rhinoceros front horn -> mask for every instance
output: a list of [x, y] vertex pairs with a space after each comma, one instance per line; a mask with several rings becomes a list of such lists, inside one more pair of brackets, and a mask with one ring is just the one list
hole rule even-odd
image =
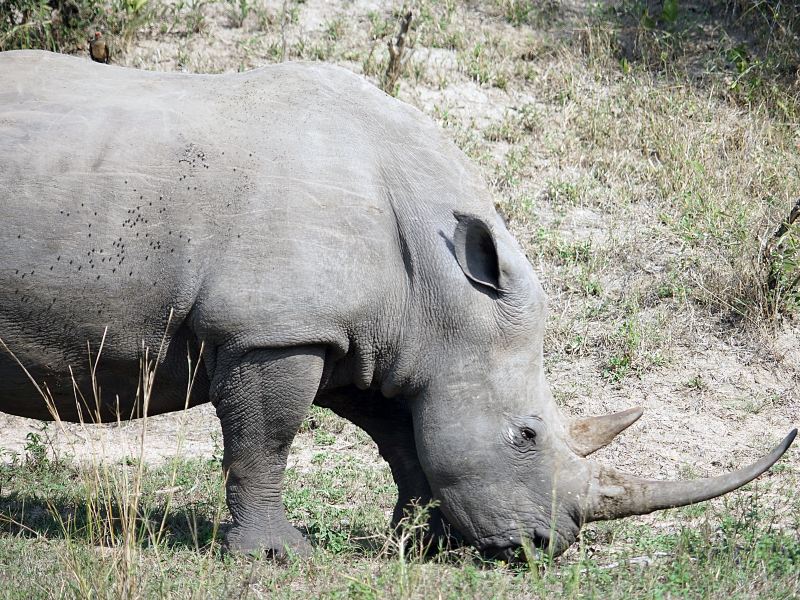
[[573, 421], [569, 427], [570, 438], [569, 445], [576, 454], [584, 457], [607, 445], [621, 432], [640, 418], [643, 412], [642, 407], [635, 407], [627, 410], [603, 416], [583, 418]]
[[598, 465], [589, 489], [589, 504], [585, 516], [586, 522], [620, 518], [633, 515], [646, 514], [657, 510], [688, 505], [717, 497], [742, 486], [754, 479], [768, 469], [782, 456], [792, 443], [797, 433], [797, 429], [793, 429], [770, 453], [751, 465], [725, 475], [709, 478], [685, 481], [659, 481], [643, 480], [621, 472]]

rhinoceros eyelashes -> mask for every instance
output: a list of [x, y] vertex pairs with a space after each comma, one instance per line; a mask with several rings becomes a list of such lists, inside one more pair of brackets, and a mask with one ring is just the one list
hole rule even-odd
[[535, 431], [529, 428], [523, 428], [521, 429], [509, 431], [508, 436], [509, 441], [516, 451], [525, 453], [535, 450], [536, 448], [537, 435]]
[[454, 253], [459, 265], [466, 276], [475, 283], [495, 291], [500, 290], [500, 268], [498, 254], [493, 234], [489, 227], [477, 217], [458, 213], [454, 215], [458, 220], [453, 239]]
[[516, 417], [510, 418], [511, 422], [506, 435], [507, 439], [517, 450], [525, 452], [535, 450], [537, 444], [537, 440], [543, 432], [544, 424], [540, 418], [536, 416], [527, 416], [525, 417]]

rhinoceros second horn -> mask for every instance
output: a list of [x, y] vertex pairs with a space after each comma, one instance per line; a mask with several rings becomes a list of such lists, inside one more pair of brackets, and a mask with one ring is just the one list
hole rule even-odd
[[587, 456], [607, 445], [620, 433], [638, 420], [643, 415], [643, 410], [640, 406], [608, 415], [578, 419], [571, 423], [569, 432], [571, 437], [570, 445], [575, 452], [581, 456]]

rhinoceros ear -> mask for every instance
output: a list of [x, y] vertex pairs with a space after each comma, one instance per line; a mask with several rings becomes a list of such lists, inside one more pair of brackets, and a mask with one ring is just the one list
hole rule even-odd
[[458, 220], [453, 239], [454, 253], [459, 265], [467, 277], [477, 284], [488, 287], [496, 291], [500, 290], [501, 269], [494, 235], [489, 226], [477, 217], [463, 214], [454, 214]]

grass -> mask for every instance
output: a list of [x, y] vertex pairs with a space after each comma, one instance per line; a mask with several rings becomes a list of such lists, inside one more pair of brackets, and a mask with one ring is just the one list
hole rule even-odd
[[[286, 503], [290, 519], [304, 529], [317, 548], [310, 560], [278, 564], [258, 557], [251, 559], [227, 555], [221, 550], [219, 530], [224, 529], [224, 500], [219, 459], [176, 457], [159, 466], [148, 466], [135, 457], [114, 465], [101, 461], [91, 465], [52, 455], [45, 430], [31, 437], [23, 455], [8, 457], [0, 469], [2, 496], [0, 503], [0, 593], [4, 598], [73, 597], [239, 597], [416, 598], [435, 596], [461, 598], [562, 596], [576, 598], [678, 597], [696, 598], [749, 597], [755, 584], [761, 597], [790, 598], [800, 592], [800, 546], [795, 529], [800, 523], [800, 507], [797, 502], [778, 518], [776, 497], [763, 493], [779, 485], [785, 493], [792, 484], [783, 477], [772, 477], [743, 493], [717, 503], [681, 509], [680, 525], [665, 528], [629, 521], [587, 527], [578, 547], [557, 561], [535, 559], [523, 570], [483, 562], [471, 551], [458, 551], [428, 561], [387, 532], [386, 523], [395, 492], [387, 469], [320, 448], [311, 470], [288, 470]], [[338, 426], [336, 417], [325, 415], [326, 422]]]
[[496, 8], [502, 15], [504, 19], [516, 27], [521, 27], [527, 25], [542, 27], [556, 14], [557, 14], [561, 4], [560, 0], [495, 0], [494, 4]]
[[[387, 41], [397, 34], [399, 16], [412, 9], [409, 64], [398, 81], [397, 96], [431, 116], [480, 169], [501, 212], [543, 281], [551, 303], [545, 341], [548, 378], [567, 412], [589, 413], [639, 401], [647, 406], [641, 432], [633, 431], [608, 456], [625, 459], [643, 475], [667, 476], [680, 467], [698, 469], [691, 456], [711, 457], [725, 468], [741, 464], [798, 413], [796, 353], [800, 232], [792, 225], [766, 262], [761, 247], [788, 213], [800, 190], [800, 149], [797, 3], [748, 0], [701, 2], [568, 2], [413, 0], [403, 6], [381, 2], [360, 13], [348, 3], [283, 2], [184, 0], [63, 0], [55, 8], [38, 0], [12, 0], [0, 14], [0, 50], [35, 47], [84, 54], [90, 32], [101, 29], [116, 47], [112, 62], [146, 68], [203, 72], [236, 71], [285, 60], [322, 60], [343, 65], [378, 83], [388, 64]], [[78, 460], [50, 441], [54, 429], [32, 429], [26, 448], [5, 456], [0, 476], [0, 597], [384, 597], [785, 598], [800, 595], [797, 534], [800, 522], [795, 451], [758, 484], [721, 502], [586, 528], [580, 544], [555, 562], [535, 561], [528, 570], [484, 564], [469, 550], [429, 560], [398, 552], [398, 541], [386, 529], [395, 491], [388, 471], [365, 436], [327, 411], [314, 410], [297, 438], [304, 456], [288, 471], [286, 500], [291, 519], [317, 544], [312, 560], [282, 565], [224, 555], [219, 544], [226, 523], [218, 451], [190, 457], [176, 447], [174, 459], [152, 464], [144, 458]]]

